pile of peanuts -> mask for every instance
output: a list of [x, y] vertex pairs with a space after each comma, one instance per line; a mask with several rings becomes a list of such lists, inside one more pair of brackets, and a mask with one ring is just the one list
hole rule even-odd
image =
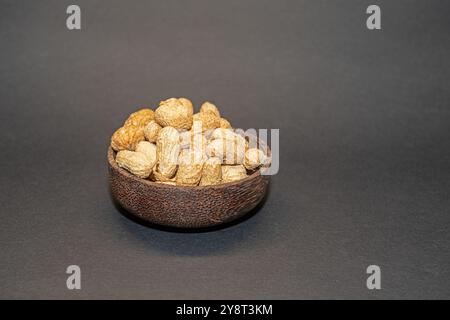
[[185, 186], [199, 186], [215, 185], [239, 180], [261, 168], [270, 164], [270, 158], [259, 148], [250, 148], [247, 138], [234, 131], [229, 121], [222, 117], [217, 107], [208, 101], [202, 104], [199, 112], [194, 114], [194, 108], [192, 102], [185, 98], [171, 98], [160, 102], [158, 107], [155, 111], [145, 108], [131, 114], [121, 128], [117, 129], [111, 137], [111, 147], [116, 153], [115, 161], [119, 167], [123, 168], [138, 177], [165, 184]]

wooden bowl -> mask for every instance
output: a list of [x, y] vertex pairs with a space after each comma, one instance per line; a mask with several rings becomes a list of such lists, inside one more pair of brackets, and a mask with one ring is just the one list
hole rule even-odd
[[197, 186], [193, 187], [183, 186], [175, 186], [158, 183], [136, 177], [124, 169], [119, 168], [115, 160], [115, 153], [110, 146], [108, 150], [109, 180], [112, 195], [117, 202], [132, 215], [151, 223], [164, 226], [182, 228], [196, 228], [211, 227], [230, 222], [243, 216], [257, 206], [264, 197], [267, 191], [269, 182], [268, 176], [261, 175], [258, 171], [239, 181], [211, 186]]

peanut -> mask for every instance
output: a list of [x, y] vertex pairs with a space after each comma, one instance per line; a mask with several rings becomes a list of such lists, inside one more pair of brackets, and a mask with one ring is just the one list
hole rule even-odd
[[208, 159], [202, 149], [182, 149], [178, 157], [178, 164], [190, 164], [192, 163], [201, 164]]
[[128, 125], [120, 128], [115, 131], [111, 138], [111, 147], [116, 151], [127, 150], [134, 151], [136, 147], [137, 143], [144, 140], [143, 128], [132, 125]]
[[220, 125], [220, 119], [214, 112], [210, 111], [203, 111], [205, 112], [200, 112], [193, 115], [193, 119], [194, 123], [197, 122], [201, 122], [201, 131], [204, 132], [208, 130], [214, 129], [219, 127]]
[[157, 161], [157, 149], [156, 145], [147, 141], [142, 141], [137, 144], [135, 151], [138, 152], [142, 153], [147, 156], [148, 159], [150, 163], [152, 163], [153, 168]]
[[185, 107], [188, 113], [193, 114], [194, 112], [194, 108], [192, 103], [189, 99], [181, 97], [182, 98], [178, 98], [178, 99]]
[[163, 127], [160, 132], [157, 141], [157, 148], [158, 170], [161, 175], [167, 178], [171, 178], [175, 175], [177, 168], [178, 157], [180, 149], [180, 140], [178, 131], [172, 127]]
[[206, 134], [210, 132], [205, 132], [205, 130], [203, 130], [203, 123], [200, 121], [193, 121], [193, 124], [190, 131], [193, 133], [191, 134]]
[[202, 153], [205, 157], [206, 156], [206, 152], [207, 140], [204, 135], [200, 134], [196, 134], [191, 130], [192, 131], [187, 131], [180, 133], [180, 145], [181, 149], [189, 149], [198, 153]]
[[257, 148], [253, 148], [249, 149], [245, 152], [244, 163], [245, 168], [249, 170], [254, 170], [261, 166], [265, 161], [266, 157], [263, 151]]
[[222, 178], [222, 174], [221, 161], [220, 159], [216, 157], [211, 157], [213, 158], [210, 158], [204, 163], [202, 173], [201, 179], [199, 184], [200, 186], [215, 185], [220, 183]]
[[180, 185], [185, 185], [194, 186], [198, 184], [202, 176], [203, 161], [201, 159], [197, 159], [196, 153], [192, 151], [184, 149], [180, 154], [178, 170], [176, 176], [176, 183]]
[[193, 138], [193, 133], [190, 129], [190, 131], [186, 131], [180, 132], [180, 148], [183, 149], [190, 148], [191, 142]]
[[242, 164], [244, 159], [246, 147], [243, 141], [237, 139], [233, 140], [225, 139], [215, 139], [210, 142], [206, 148], [206, 154], [210, 157], [217, 157], [222, 160], [224, 164]]
[[205, 186], [240, 180], [247, 176], [247, 170], [251, 172], [270, 162], [269, 157], [265, 155], [262, 149], [254, 148], [249, 149], [249, 142], [247, 137], [232, 128], [230, 122], [221, 116], [219, 109], [212, 103], [207, 101], [202, 104], [198, 113], [194, 114], [194, 106], [189, 99], [181, 97], [168, 99], [160, 102], [159, 107], [154, 111], [147, 108], [136, 111], [129, 116], [122, 127], [116, 130], [111, 138], [111, 147], [117, 152], [116, 159], [118, 166], [125, 169], [140, 178], [147, 178], [158, 183], [173, 185], [194, 186], [198, 185]]
[[116, 162], [118, 166], [125, 169], [134, 175], [141, 178], [148, 178], [152, 171], [153, 164], [144, 153], [126, 150], [122, 150], [117, 153], [116, 158]]
[[188, 99], [182, 100], [175, 98], [171, 98], [164, 101], [161, 101], [159, 106], [155, 112], [155, 120], [160, 126], [164, 127], [169, 126], [173, 127], [177, 129], [184, 129], [188, 130], [191, 128], [193, 119], [193, 108], [185, 101]]
[[230, 123], [227, 119], [223, 118], [220, 118], [220, 120], [219, 127], [222, 128], [226, 129], [231, 128], [232, 128], [231, 124]]
[[175, 177], [168, 178], [160, 173], [159, 170], [159, 164], [157, 164], [154, 168], [153, 172], [152, 173], [151, 179], [157, 182], [168, 182], [175, 183]]
[[217, 139], [226, 139], [233, 140], [236, 138], [234, 132], [230, 129], [218, 128], [214, 130], [213, 130], [210, 136], [211, 141], [212, 140]]
[[208, 157], [218, 157], [222, 162], [224, 158], [226, 153], [225, 146], [225, 140], [221, 139], [217, 139], [212, 141], [207, 145], [206, 152]]
[[222, 168], [222, 182], [226, 183], [229, 182], [240, 180], [246, 177], [247, 176], [245, 168], [243, 165], [222, 165], [221, 170]]
[[124, 125], [125, 127], [131, 125], [139, 127], [145, 127], [150, 121], [154, 119], [154, 111], [150, 109], [146, 108], [135, 112], [131, 114], [125, 122]]
[[216, 128], [211, 134], [210, 138], [211, 140], [218, 139], [224, 139], [234, 141], [244, 144], [247, 146], [247, 143], [244, 137], [236, 133], [231, 129], [220, 128]]
[[190, 147], [190, 150], [193, 151], [198, 159], [206, 160], [208, 157], [206, 151], [208, 141], [205, 136], [200, 134], [197, 134], [192, 136]]
[[216, 117], [220, 118], [220, 113], [217, 107], [213, 104], [207, 101], [203, 103], [200, 109], [200, 113], [205, 112], [211, 112], [215, 114], [216, 116]]
[[155, 143], [157, 139], [159, 132], [162, 128], [156, 121], [152, 120], [145, 126], [144, 131], [145, 138], [150, 142]]

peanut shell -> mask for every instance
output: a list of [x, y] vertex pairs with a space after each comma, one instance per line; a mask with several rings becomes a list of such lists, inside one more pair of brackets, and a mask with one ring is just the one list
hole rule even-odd
[[159, 164], [157, 164], [154, 168], [153, 172], [152, 173], [151, 179], [155, 181], [156, 182], [168, 182], [175, 183], [175, 176], [170, 178], [167, 177], [163, 175], [159, 172]]
[[232, 128], [231, 124], [228, 120], [224, 118], [220, 118], [220, 120], [219, 127], [225, 129], [227, 129]]
[[215, 114], [216, 116], [216, 117], [220, 118], [220, 113], [218, 109], [214, 104], [207, 101], [203, 103], [200, 109], [200, 113], [205, 112], [211, 112]]
[[213, 185], [220, 184], [222, 179], [222, 174], [221, 161], [219, 158], [213, 157], [205, 161], [204, 166], [203, 164], [202, 176], [199, 185], [202, 186]]
[[145, 126], [144, 130], [144, 134], [147, 141], [148, 140], [150, 142], [155, 143], [157, 139], [159, 132], [162, 128], [156, 121], [152, 120]]
[[203, 161], [200, 159], [196, 159], [196, 156], [195, 152], [185, 149], [180, 153], [178, 170], [176, 176], [176, 183], [180, 185], [194, 186], [198, 184], [202, 176]]
[[211, 141], [212, 140], [217, 139], [236, 140], [239, 144], [240, 143], [246, 144], [246, 141], [244, 137], [236, 133], [231, 129], [222, 128], [218, 128], [214, 130], [213, 130], [210, 136]]
[[210, 141], [206, 148], [206, 153], [208, 157], [217, 157], [222, 160], [223, 164], [242, 164], [244, 160], [245, 152], [246, 148], [245, 143], [240, 140], [217, 139]]
[[134, 175], [140, 178], [148, 178], [152, 171], [153, 165], [145, 154], [138, 152], [126, 150], [123, 150], [118, 152], [115, 159], [118, 166], [125, 169]]
[[142, 141], [137, 144], [135, 151], [138, 152], [142, 153], [147, 156], [148, 160], [152, 163], [152, 167], [156, 164], [157, 160], [157, 146], [154, 144], [147, 141]]
[[186, 131], [180, 132], [180, 148], [183, 149], [190, 148], [191, 142], [193, 138], [193, 133], [191, 129], [190, 131]]
[[188, 113], [193, 114], [194, 112], [194, 108], [192, 103], [189, 99], [181, 97], [182, 98], [178, 98], [178, 99], [185, 107]]
[[257, 148], [252, 148], [250, 149], [249, 149], [245, 152], [244, 163], [243, 163], [246, 169], [250, 170], [254, 170], [261, 166], [265, 161], [266, 157], [263, 151]]
[[120, 128], [115, 131], [111, 138], [111, 147], [116, 151], [127, 150], [134, 151], [136, 147], [137, 143], [144, 140], [143, 128], [132, 125], [128, 125]]
[[243, 165], [222, 165], [222, 182], [225, 183], [229, 182], [236, 181], [243, 179], [247, 176], [245, 168]]
[[163, 127], [160, 131], [157, 141], [157, 148], [158, 170], [164, 177], [168, 178], [172, 178], [175, 174], [177, 169], [178, 157], [180, 150], [180, 140], [178, 131], [172, 127]]
[[187, 104], [185, 100], [181, 100], [176, 98], [171, 98], [164, 101], [161, 101], [159, 106], [155, 112], [155, 120], [160, 126], [164, 127], [169, 126], [173, 127], [177, 129], [184, 129], [188, 130], [192, 127], [193, 115], [193, 109]]
[[204, 132], [208, 130], [214, 129], [219, 127], [220, 125], [220, 118], [214, 113], [210, 111], [203, 111], [205, 112], [200, 112], [193, 115], [193, 121], [196, 122], [201, 122], [201, 131]]
[[154, 111], [150, 109], [146, 108], [135, 112], [130, 115], [126, 121], [125, 120], [124, 126], [131, 126], [129, 125], [140, 127], [145, 127], [150, 121], [154, 119]]

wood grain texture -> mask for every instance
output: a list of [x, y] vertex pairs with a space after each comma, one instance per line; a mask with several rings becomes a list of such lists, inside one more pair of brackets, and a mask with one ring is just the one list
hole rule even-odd
[[215, 226], [232, 221], [243, 216], [257, 206], [266, 194], [269, 182], [269, 177], [260, 175], [258, 171], [244, 179], [239, 181], [212, 186], [200, 186], [192, 187], [165, 185], [142, 179], [134, 176], [125, 170], [118, 167], [115, 161], [115, 152], [109, 147], [108, 152], [109, 180], [111, 192], [114, 198], [123, 208], [136, 217], [155, 224], [172, 227], [187, 228], [198, 228]]

